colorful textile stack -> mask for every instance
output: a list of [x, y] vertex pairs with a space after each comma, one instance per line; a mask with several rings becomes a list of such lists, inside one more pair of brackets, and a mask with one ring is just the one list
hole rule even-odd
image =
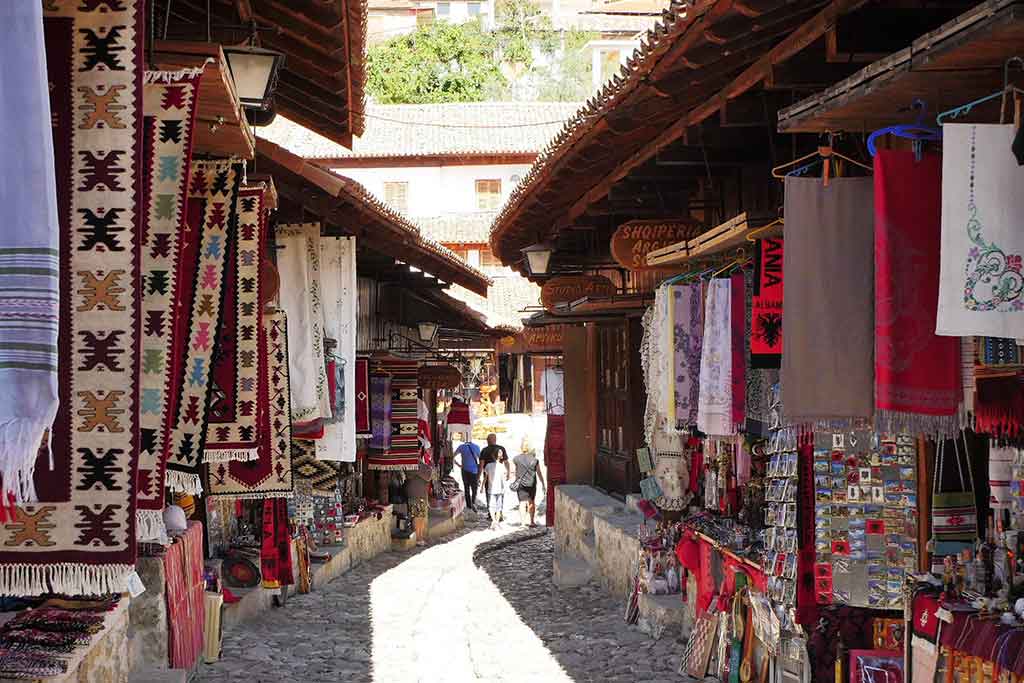
[[143, 311], [142, 366], [140, 385], [140, 442], [137, 503], [137, 538], [141, 541], [158, 541], [166, 538], [163, 520], [168, 388], [171, 381], [174, 330], [179, 309], [175, 305], [179, 293], [178, 269], [181, 247], [179, 236], [184, 220], [186, 193], [189, 181], [198, 90], [202, 68], [176, 72], [146, 71], [143, 95], [143, 152], [141, 169], [145, 205], [142, 252]]
[[963, 426], [957, 412], [961, 399], [959, 339], [952, 337], [940, 337], [935, 334], [939, 276], [938, 272], [941, 198], [941, 158], [935, 154], [917, 159], [912, 151], [879, 150], [874, 159], [875, 225], [875, 382], [876, 418], [879, 429], [886, 432], [919, 433], [950, 438]]
[[825, 188], [820, 178], [785, 178], [785, 273], [800, 273], [800, 278], [786, 281], [783, 310], [794, 313], [783, 317], [785, 349], [782, 359], [781, 382], [786, 421], [791, 424], [817, 423], [842, 427], [874, 415], [874, 313], [873, 306], [874, 252], [871, 237], [873, 230], [873, 178], [834, 178]]
[[265, 185], [242, 187], [239, 192], [237, 233], [227, 244], [227, 257], [224, 269], [224, 301], [218, 348], [212, 369], [207, 432], [204, 451], [204, 462], [221, 463], [228, 461], [250, 461], [259, 458], [259, 412], [265, 409], [260, 398], [266, 395], [265, 351], [260, 348], [263, 330], [261, 304], [262, 296], [260, 262], [265, 256], [266, 223], [267, 211], [264, 207]]
[[330, 415], [330, 407], [325, 364], [320, 264], [321, 260], [320, 227], [319, 223], [278, 225], [275, 233], [278, 250], [277, 263], [280, 274], [280, 305], [288, 317], [292, 337], [289, 341], [289, 370], [292, 386], [291, 398], [292, 428], [295, 435], [319, 440], [323, 435], [323, 418]]
[[[33, 68], [31, 78], [45, 78], [50, 88], [59, 218], [61, 298], [58, 355], [64, 365], [58, 384], [60, 406], [52, 430], [52, 460], [45, 452], [36, 462], [34, 482], [39, 504], [23, 504], [4, 511], [14, 517], [0, 528], [0, 594], [26, 596], [51, 592], [82, 595], [121, 592], [136, 560], [135, 507], [138, 444], [137, 397], [141, 327], [140, 257], [141, 187], [136, 173], [141, 155], [142, 65], [140, 27], [145, 3], [127, 0], [117, 3], [45, 3], [43, 24], [46, 40], [47, 73], [9, 53], [3, 68]], [[49, 405], [49, 371], [23, 385], [40, 395], [4, 392], [27, 405], [39, 398], [38, 407]], [[36, 442], [34, 422], [24, 421], [25, 437], [14, 442]], [[29, 472], [13, 461], [3, 462], [5, 476]], [[33, 226], [5, 227], [4, 246], [11, 244], [7, 235]], [[116, 112], [100, 105], [108, 97], [117, 97]], [[26, 36], [38, 35], [35, 28], [24, 21]], [[25, 139], [41, 146], [39, 135]], [[27, 375], [12, 381], [30, 381]]]
[[105, 623], [104, 607], [113, 609], [110, 602], [100, 601], [94, 606], [91, 602], [52, 601], [66, 604], [66, 607], [51, 606], [49, 601], [38, 608], [24, 611], [0, 627], [0, 678], [35, 680], [63, 674], [67, 671], [68, 661], [53, 654], [70, 655], [77, 650], [88, 647], [96, 634], [103, 630]]
[[173, 363], [169, 411], [171, 429], [169, 433], [166, 483], [171, 492], [202, 493], [202, 483], [198, 472], [204, 447], [211, 368], [215, 361], [221, 319], [226, 256], [237, 233], [237, 202], [240, 179], [239, 167], [224, 161], [195, 161], [192, 166], [186, 223], [180, 237], [182, 246], [179, 268], [179, 305], [183, 306], [183, 312], [175, 322], [174, 335], [177, 341]]
[[[8, 158], [16, 161], [7, 172], [18, 175], [18, 182], [5, 183], [0, 191], [6, 227], [0, 240], [0, 382], [6, 388], [0, 401], [0, 497], [5, 502], [10, 494], [19, 502], [34, 500], [33, 470], [45, 432], [51, 428], [58, 409], [58, 300], [62, 285], [58, 279], [60, 232], [54, 163], [54, 150], [47, 80], [42, 16], [39, 3], [6, 3], [0, 12], [6, 31], [0, 73], [6, 87], [19, 95], [4, 99], [0, 140]], [[71, 121], [55, 110], [55, 120], [71, 126]], [[70, 101], [73, 93], [59, 92], [59, 97]]]
[[375, 373], [370, 375], [369, 381], [370, 391], [370, 409], [372, 434], [368, 445], [371, 450], [380, 451], [385, 451], [389, 448], [391, 435], [391, 376], [385, 373]]
[[332, 419], [325, 426], [323, 445], [319, 457], [324, 460], [354, 462], [356, 458], [356, 437], [355, 414], [352, 409], [344, 409], [355, 402], [355, 385], [345, 377], [355, 367], [357, 304], [356, 254], [356, 240], [351, 237], [324, 237], [320, 239], [322, 299], [325, 322], [324, 327], [326, 336], [336, 341], [337, 345], [334, 351], [336, 371], [341, 380], [338, 388], [343, 394], [338, 406], [331, 405], [332, 412], [336, 408], [341, 411], [340, 415], [324, 415]]
[[388, 447], [384, 450], [371, 451], [368, 455], [367, 464], [368, 468], [382, 470], [417, 469], [419, 464], [420, 448], [418, 429], [417, 401], [418, 397], [418, 361], [387, 358], [380, 361], [380, 368], [390, 375], [390, 437]]
[[264, 500], [261, 554], [260, 558], [261, 562], [262, 586], [265, 588], [274, 589], [294, 584], [291, 556], [291, 539], [288, 520], [287, 502], [283, 497]]
[[203, 528], [200, 522], [190, 521], [186, 530], [169, 549], [164, 559], [166, 582], [167, 621], [169, 629], [170, 664], [172, 668], [189, 670], [194, 666], [203, 648], [205, 621], [204, 595], [205, 589], [203, 547]]
[[265, 314], [261, 332], [258, 359], [260, 371], [259, 417], [257, 435], [259, 457], [255, 460], [209, 463], [209, 495], [245, 499], [256, 499], [272, 497], [290, 497], [293, 492], [293, 470], [290, 421], [288, 359], [288, 326], [284, 313], [278, 312], [271, 314]]
[[307, 487], [315, 495], [333, 495], [337, 486], [342, 463], [319, 460], [316, 456], [316, 449], [313, 441], [295, 439], [291, 441], [292, 459], [292, 471], [297, 489]]
[[356, 435], [360, 437], [368, 437], [372, 435], [370, 420], [369, 357], [358, 357], [355, 362], [354, 377], [354, 400], [353, 398]]

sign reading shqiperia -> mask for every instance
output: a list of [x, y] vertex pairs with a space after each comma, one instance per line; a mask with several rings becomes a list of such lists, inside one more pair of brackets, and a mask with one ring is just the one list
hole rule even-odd
[[552, 278], [545, 283], [541, 290], [541, 303], [546, 310], [552, 311], [556, 304], [570, 302], [584, 297], [607, 296], [614, 296], [618, 291], [611, 281], [603, 276], [582, 276], [563, 276]]
[[668, 246], [692, 237], [694, 223], [685, 221], [643, 220], [636, 220], [622, 224], [612, 236], [610, 244], [611, 256], [621, 265], [633, 271], [656, 269], [656, 267], [647, 265], [647, 253]]

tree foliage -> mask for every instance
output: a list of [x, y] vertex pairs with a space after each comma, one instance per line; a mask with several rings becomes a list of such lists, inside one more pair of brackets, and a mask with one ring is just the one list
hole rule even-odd
[[369, 51], [367, 61], [367, 90], [381, 103], [389, 104], [404, 103], [414, 104], [483, 101], [504, 86], [505, 80], [495, 59], [496, 45], [494, 35], [484, 30], [478, 20], [457, 24], [438, 21], [418, 28], [414, 33], [398, 37], [374, 47]]

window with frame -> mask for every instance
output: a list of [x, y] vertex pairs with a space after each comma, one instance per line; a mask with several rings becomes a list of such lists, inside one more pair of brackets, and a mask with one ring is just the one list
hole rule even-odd
[[444, 1], [446, 2], [437, 2], [435, 12], [436, 16], [440, 18], [446, 18], [450, 16], [450, 2]]
[[467, 14], [470, 16], [479, 16], [481, 13], [481, 2], [467, 2]]
[[478, 210], [496, 210], [500, 208], [501, 202], [501, 183], [500, 179], [480, 179], [475, 181], [477, 204]]
[[402, 181], [386, 181], [384, 184], [384, 199], [387, 204], [396, 210], [405, 213], [408, 211], [408, 182]]

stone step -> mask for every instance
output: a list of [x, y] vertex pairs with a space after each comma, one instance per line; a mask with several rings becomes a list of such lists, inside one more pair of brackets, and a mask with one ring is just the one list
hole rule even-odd
[[684, 631], [686, 615], [686, 606], [683, 602], [680, 593], [668, 595], [655, 595], [645, 594], [641, 595], [639, 603], [639, 617], [638, 626], [640, 630], [653, 638], [658, 639], [664, 636], [679, 637]]
[[167, 670], [147, 669], [142, 669], [130, 672], [128, 679], [128, 683], [186, 683], [189, 677], [187, 669], [171, 669]]
[[560, 588], [578, 587], [589, 583], [593, 578], [593, 570], [591, 565], [579, 559], [555, 555], [553, 562], [553, 582]]

